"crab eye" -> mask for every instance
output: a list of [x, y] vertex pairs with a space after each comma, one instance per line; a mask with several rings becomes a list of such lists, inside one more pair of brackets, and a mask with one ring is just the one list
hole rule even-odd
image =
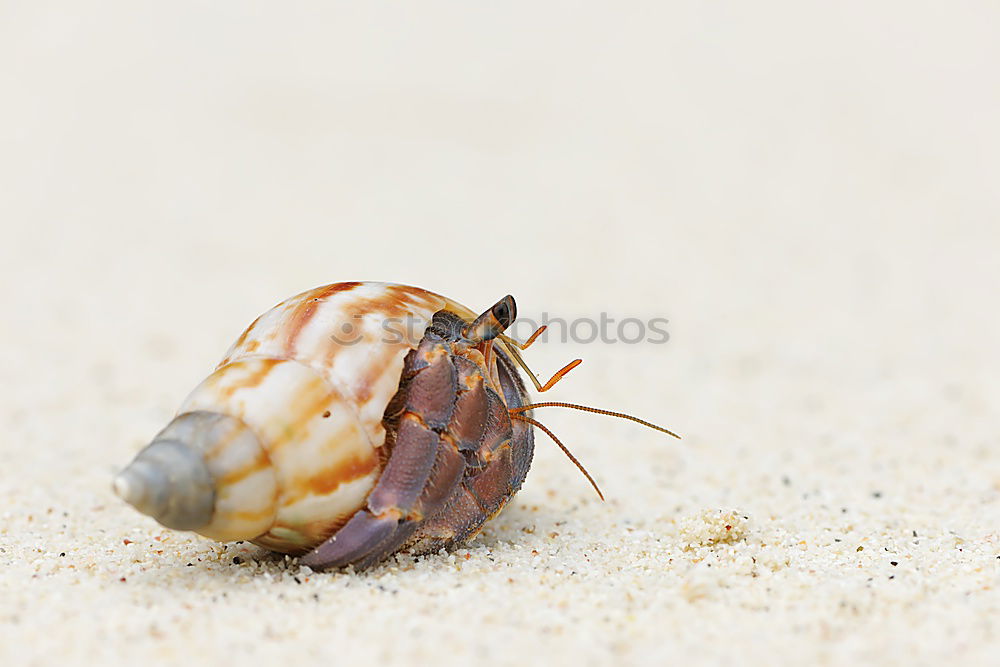
[[506, 330], [513, 322], [516, 318], [516, 305], [512, 295], [507, 295], [492, 307], [492, 314], [496, 319], [500, 326], [501, 330]]

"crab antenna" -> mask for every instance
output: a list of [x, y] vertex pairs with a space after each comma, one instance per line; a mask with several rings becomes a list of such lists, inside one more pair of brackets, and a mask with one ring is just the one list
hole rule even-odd
[[582, 359], [577, 359], [571, 362], [558, 371], [543, 385], [527, 365], [520, 353], [518, 348], [519, 344], [505, 336], [500, 338], [502, 344], [516, 364], [525, 371], [537, 391], [542, 392], [548, 391], [553, 386], [575, 367], [582, 363]]
[[512, 341], [501, 338], [501, 342], [511, 357], [520, 368], [525, 371], [537, 391], [542, 386], [535, 375], [527, 365], [520, 353], [518, 349]]
[[509, 410], [511, 418], [520, 421], [527, 423], [540, 429], [548, 435], [557, 445], [562, 451], [575, 465], [582, 473], [590, 483], [602, 501], [605, 501], [603, 494], [595, 481], [585, 468], [551, 430], [536, 420], [526, 417], [516, 412], [514, 410]]
[[615, 417], [632, 421], [655, 430], [665, 433], [681, 440], [681, 436], [667, 429], [630, 415], [582, 405], [560, 402], [539, 402], [510, 409], [509, 412], [513, 415], [530, 409], [542, 407], [564, 407], [599, 414]]
[[547, 330], [547, 325], [543, 325], [534, 331], [524, 343], [521, 343], [503, 333], [499, 337], [504, 341], [515, 346], [521, 350], [527, 350], [543, 332]]

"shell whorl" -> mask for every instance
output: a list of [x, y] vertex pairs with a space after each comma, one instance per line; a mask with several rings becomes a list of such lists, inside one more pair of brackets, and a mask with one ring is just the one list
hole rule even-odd
[[154, 517], [164, 525], [176, 529], [196, 530], [210, 523], [214, 512], [215, 494], [213, 480], [200, 452], [185, 443], [168, 439], [157, 439], [142, 451], [130, 466], [114, 479], [114, 490], [119, 496], [146, 514]]
[[[266, 530], [274, 521], [273, 503], [259, 500], [276, 494], [275, 476], [265, 451], [255, 433], [240, 420], [228, 415], [205, 411], [191, 411], [180, 415], [170, 422], [115, 480], [113, 489], [123, 499], [169, 528], [192, 530], [222, 540], [239, 539], [246, 534]], [[257, 504], [256, 512], [249, 512]]]
[[[176, 417], [116, 480], [116, 493], [169, 527], [186, 528], [220, 541], [247, 539], [279, 552], [300, 553], [324, 540], [362, 506], [381, 473], [385, 435], [382, 419], [387, 404], [397, 390], [406, 352], [417, 347], [434, 313], [444, 308], [467, 318], [473, 315], [468, 309], [434, 293], [417, 288], [383, 283], [337, 283], [305, 292], [282, 302], [258, 318], [239, 338], [213, 373], [186, 398]], [[187, 508], [180, 523], [163, 508]]]

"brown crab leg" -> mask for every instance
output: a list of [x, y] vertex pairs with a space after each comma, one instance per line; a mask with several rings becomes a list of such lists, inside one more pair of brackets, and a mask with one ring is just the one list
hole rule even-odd
[[424, 512], [434, 513], [441, 508], [460, 480], [465, 468], [463, 458], [447, 443], [442, 442], [436, 462], [419, 501], [415, 503], [409, 516], [404, 516], [397, 504], [389, 505], [376, 515], [372, 507], [359, 511], [339, 532], [301, 559], [302, 563], [318, 570], [352, 564], [359, 570], [367, 568], [393, 553], [406, 543], [421, 524]]
[[413, 357], [407, 361], [408, 370], [419, 369], [408, 385], [405, 411], [401, 418], [392, 452], [377, 485], [369, 495], [366, 507], [358, 512], [335, 534], [301, 559], [301, 563], [317, 569], [355, 564], [360, 570], [395, 551], [409, 539], [425, 517], [435, 514], [443, 505], [461, 479], [465, 469], [465, 460], [448, 434], [439, 432], [450, 423], [455, 401], [457, 376], [447, 345], [426, 337]]
[[[445, 547], [464, 542], [480, 531], [486, 522], [500, 511], [522, 484], [529, 468], [533, 450], [533, 434], [531, 425], [521, 421], [508, 422], [509, 428], [498, 428], [508, 411], [498, 396], [488, 396], [485, 408], [489, 415], [482, 445], [486, 444], [485, 451], [481, 450], [467, 469], [465, 479], [456, 487], [443, 510], [421, 525], [413, 551], [418, 554], [434, 553]], [[523, 387], [517, 377], [513, 364], [502, 353], [498, 358], [498, 371], [504, 382], [506, 402], [517, 408], [524, 403]], [[487, 461], [481, 469], [477, 463], [481, 460]]]

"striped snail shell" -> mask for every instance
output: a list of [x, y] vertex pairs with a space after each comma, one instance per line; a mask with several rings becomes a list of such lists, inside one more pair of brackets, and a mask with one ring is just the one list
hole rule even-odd
[[528, 404], [526, 393], [507, 351], [491, 342], [516, 317], [510, 296], [481, 315], [447, 298], [419, 288], [385, 283], [356, 282], [327, 285], [292, 297], [260, 316], [236, 341], [217, 368], [184, 401], [176, 416], [114, 480], [114, 490], [121, 498], [169, 528], [190, 530], [219, 541], [247, 540], [277, 552], [307, 555], [302, 561], [317, 568], [347, 565], [367, 566], [406, 546], [425, 551], [467, 540], [517, 492], [530, 464], [534, 443], [529, 425], [509, 418], [507, 409]]

